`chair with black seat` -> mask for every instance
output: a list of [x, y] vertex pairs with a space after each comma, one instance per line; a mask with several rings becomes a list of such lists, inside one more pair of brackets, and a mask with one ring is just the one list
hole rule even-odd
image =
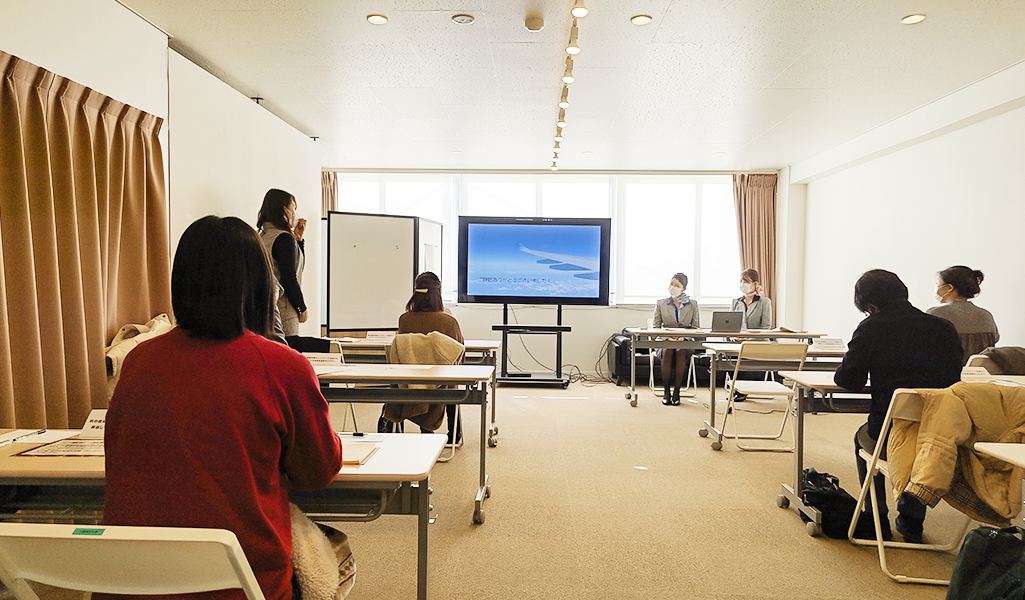
[[[912, 583], [938, 585], [949, 585], [949, 580], [911, 576], [893, 573], [887, 565], [886, 548], [892, 548], [942, 552], [952, 551], [959, 546], [972, 520], [966, 516], [963, 525], [955, 536], [945, 543], [929, 544], [887, 541], [883, 539], [879, 509], [874, 480], [876, 474], [881, 472], [889, 481], [890, 471], [888, 462], [880, 457], [894, 419], [921, 422], [923, 405], [920, 395], [913, 389], [896, 389], [893, 395], [874, 452], [870, 454], [864, 449], [859, 449], [859, 456], [868, 463], [866, 476], [860, 492], [852, 521], [848, 531], [848, 538], [854, 545], [877, 546], [881, 570], [890, 578], [899, 583]], [[873, 541], [854, 537], [854, 531], [859, 517], [870, 496], [876, 537]]]

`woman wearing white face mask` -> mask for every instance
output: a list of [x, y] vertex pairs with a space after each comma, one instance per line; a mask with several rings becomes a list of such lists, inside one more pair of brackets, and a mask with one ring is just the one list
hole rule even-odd
[[[654, 310], [653, 327], [687, 328], [696, 329], [700, 328], [698, 303], [685, 294], [688, 281], [687, 275], [677, 272], [670, 281], [669, 286], [670, 297], [657, 303]], [[656, 349], [655, 355], [661, 359], [661, 371], [664, 388], [663, 405], [680, 405], [680, 389], [686, 374], [690, 351], [682, 349], [667, 349]]]
[[999, 334], [992, 314], [983, 308], [975, 306], [970, 300], [980, 294], [980, 285], [983, 280], [983, 272], [964, 266], [953, 266], [938, 273], [936, 297], [942, 302], [941, 306], [930, 308], [925, 312], [945, 319], [953, 323], [961, 339], [964, 352], [963, 361], [965, 363], [970, 356], [996, 344], [999, 339]]
[[305, 261], [303, 236], [307, 220], [297, 217], [297, 204], [294, 196], [284, 190], [272, 189], [266, 193], [258, 216], [257, 227], [262, 241], [270, 256], [277, 289], [277, 298], [276, 309], [280, 316], [282, 332], [284, 336], [298, 336], [298, 324], [307, 321], [307, 311], [300, 285]]
[[759, 329], [772, 329], [772, 317], [771, 300], [760, 295], [762, 293], [758, 272], [754, 269], [747, 269], [742, 272], [740, 288], [744, 295], [732, 301], [731, 311], [743, 312], [742, 328], [750, 330]]

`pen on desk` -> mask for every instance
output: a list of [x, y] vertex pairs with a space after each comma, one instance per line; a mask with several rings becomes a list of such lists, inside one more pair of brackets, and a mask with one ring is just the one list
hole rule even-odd
[[6, 446], [33, 436], [45, 433], [48, 429], [42, 429], [27, 433], [9, 440], [0, 443], [0, 447]]
[[365, 434], [361, 432], [338, 432], [339, 435], [357, 437], [363, 437]]

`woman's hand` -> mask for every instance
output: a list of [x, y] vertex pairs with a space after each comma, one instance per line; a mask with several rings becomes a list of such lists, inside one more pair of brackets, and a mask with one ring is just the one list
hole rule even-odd
[[292, 232], [295, 238], [299, 241], [303, 241], [303, 236], [307, 222], [306, 219], [300, 218], [297, 223]]
[[308, 310], [307, 310], [298, 314], [298, 320], [300, 323], [304, 323], [307, 321], [308, 317]]

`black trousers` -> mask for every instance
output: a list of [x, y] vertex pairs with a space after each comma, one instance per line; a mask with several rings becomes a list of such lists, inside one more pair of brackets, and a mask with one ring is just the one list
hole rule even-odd
[[[867, 422], [857, 432], [854, 440], [859, 478], [859, 482], [863, 485], [868, 471], [867, 462], [861, 458], [859, 450], [863, 448], [869, 453], [874, 452], [877, 441], [870, 436]], [[902, 493], [897, 504], [898, 513], [906, 520], [924, 522], [927, 506], [911, 494]], [[887, 488], [885, 478], [881, 473], [877, 473], [874, 478], [874, 483], [878, 508], [881, 521], [887, 519], [888, 511], [887, 499], [889, 492]], [[880, 454], [880, 459], [886, 459], [887, 448], [884, 446]]]

